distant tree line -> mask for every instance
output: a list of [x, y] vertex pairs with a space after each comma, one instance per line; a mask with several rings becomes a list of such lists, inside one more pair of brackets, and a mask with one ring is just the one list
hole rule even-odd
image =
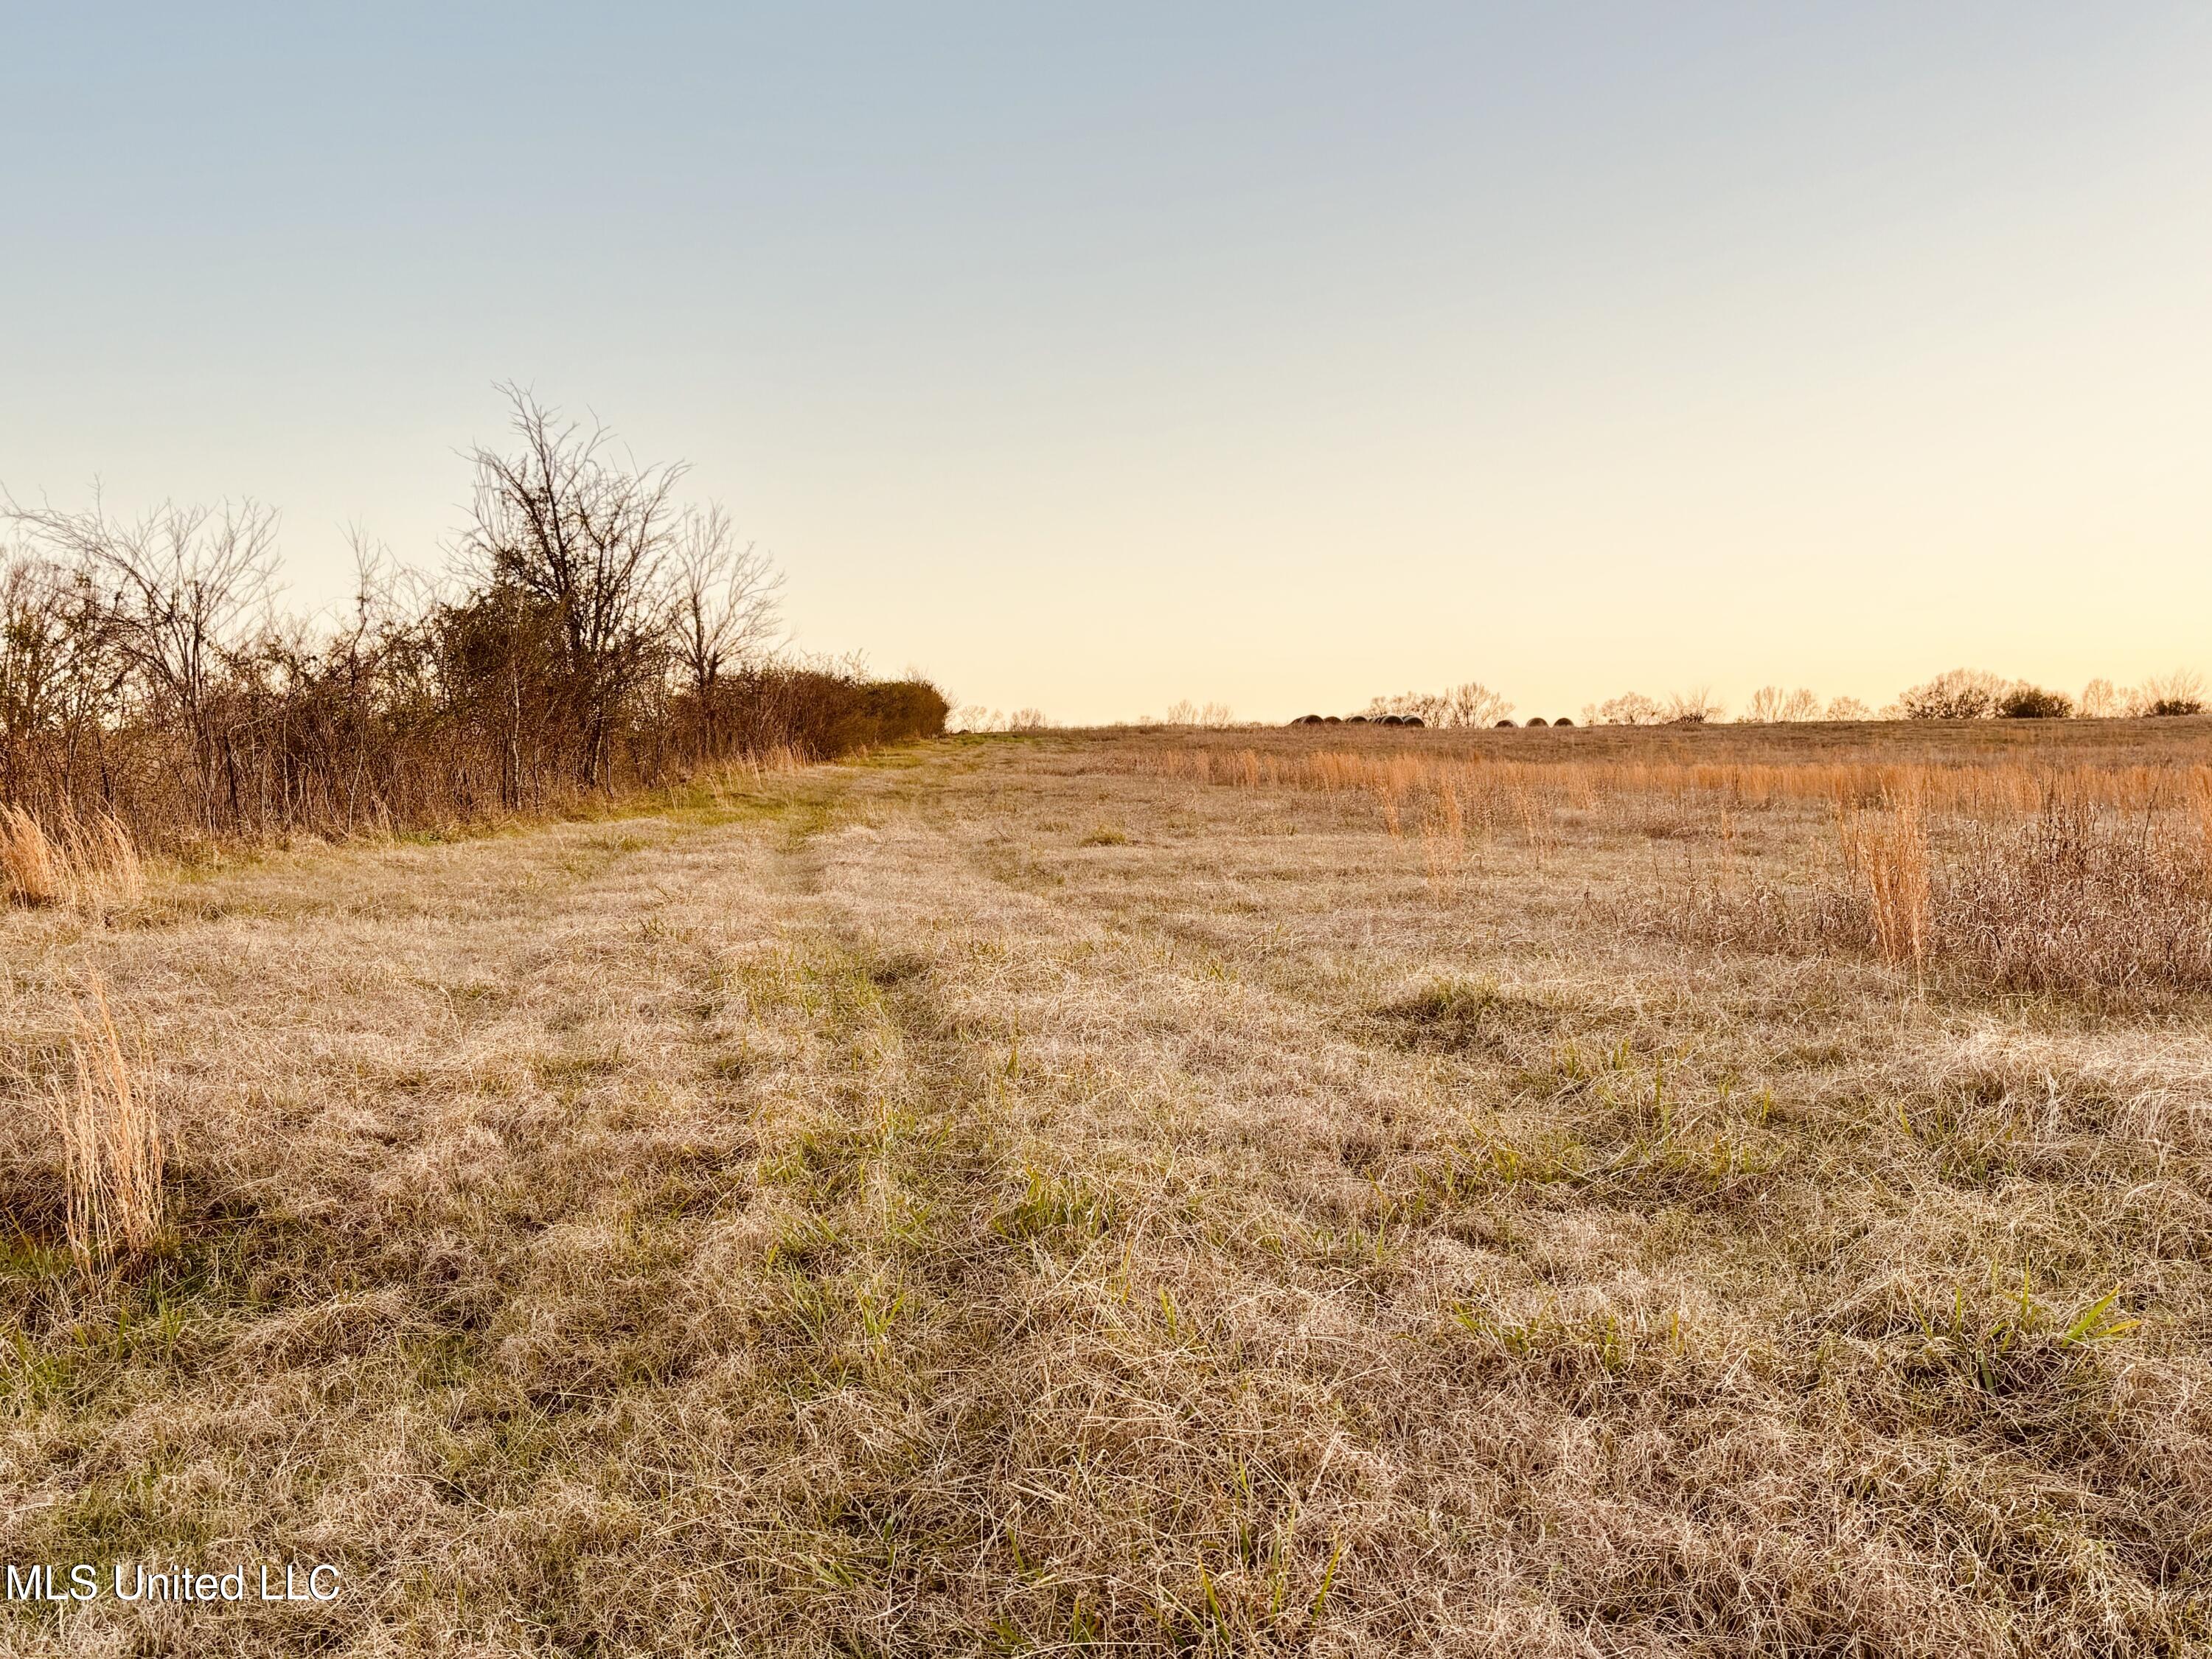
[[2107, 679], [2090, 680], [2078, 700], [2026, 681], [2009, 682], [1985, 671], [1956, 669], [1940, 675], [1901, 694], [1895, 711], [1901, 718], [1916, 719], [2169, 717], [2198, 714], [2205, 710], [2202, 677], [2184, 669], [2151, 678], [2139, 688], [2118, 688]]
[[[2110, 680], [2093, 679], [2077, 698], [2023, 681], [2008, 681], [1990, 672], [1953, 670], [1904, 691], [1894, 703], [1878, 712], [1848, 695], [1824, 701], [1811, 689], [1766, 685], [1754, 691], [1735, 721], [1753, 724], [1916, 719], [2160, 717], [2202, 714], [2207, 707], [2202, 678], [2186, 670], [2152, 678], [2139, 688], [2117, 689]], [[1443, 693], [1407, 693], [1374, 698], [1355, 724], [1382, 720], [1441, 727], [1511, 726], [1512, 703], [1479, 683], [1471, 682]], [[1701, 687], [1658, 698], [1632, 691], [1582, 708], [1582, 724], [1612, 726], [1703, 725], [1721, 720], [1727, 711], [1709, 689]], [[1293, 724], [1345, 723], [1332, 717], [1306, 716]], [[1528, 726], [1573, 726], [1565, 720], [1528, 720]]]
[[[2189, 715], [2202, 713], [2206, 707], [2201, 677], [2186, 670], [2154, 678], [2137, 689], [2118, 689], [2107, 679], [2092, 680], [2078, 698], [2022, 680], [2009, 681], [1987, 672], [1960, 669], [1948, 672], [1907, 690], [1879, 714], [1856, 698], [1843, 696], [1825, 702], [1810, 689], [1766, 685], [1753, 692], [1737, 723], [1993, 718], [2029, 719]], [[1704, 724], [1721, 719], [1725, 710], [1707, 691], [1702, 689], [1660, 701], [1633, 692], [1583, 708], [1585, 723], [1609, 725]]]
[[1042, 710], [1035, 708], [1021, 708], [1007, 712], [978, 704], [965, 704], [952, 711], [947, 721], [947, 730], [965, 733], [1018, 732], [1040, 732], [1052, 728], [1056, 723]]
[[921, 677], [874, 680], [856, 663], [805, 660], [778, 648], [778, 569], [737, 537], [720, 507], [679, 504], [680, 465], [641, 468], [617, 458], [606, 429], [580, 427], [513, 387], [510, 445], [474, 450], [469, 517], [441, 577], [410, 574], [357, 537], [356, 592], [341, 619], [318, 627], [276, 611], [276, 514], [252, 501], [213, 507], [167, 505], [135, 518], [0, 501], [0, 803], [39, 815], [108, 813], [153, 842], [297, 830], [336, 833], [544, 809], [581, 797], [673, 781], [696, 769], [779, 750], [812, 758], [943, 729], [945, 700]]

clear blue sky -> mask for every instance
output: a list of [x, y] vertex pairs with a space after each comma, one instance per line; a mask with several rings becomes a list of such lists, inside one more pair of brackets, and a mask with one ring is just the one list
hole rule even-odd
[[1884, 700], [1908, 679], [1962, 663], [2075, 685], [2212, 658], [2212, 10], [2195, 6], [1419, 6], [477, 7], [17, 7], [0, 55], [0, 485], [63, 503], [252, 494], [283, 507], [294, 603], [324, 604], [343, 587], [346, 521], [434, 562], [466, 487], [456, 447], [498, 430], [497, 379], [608, 419], [642, 458], [675, 457], [791, 570], [790, 613], [806, 643], [931, 669], [962, 699], [1101, 719], [1212, 697], [1256, 717], [1355, 706], [1373, 693], [1481, 678], [1536, 714], [1707, 682], [1732, 703], [1770, 679]]

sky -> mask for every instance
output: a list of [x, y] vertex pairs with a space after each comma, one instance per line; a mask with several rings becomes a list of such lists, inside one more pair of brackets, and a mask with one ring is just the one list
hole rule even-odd
[[350, 525], [426, 568], [443, 562], [468, 490], [463, 448], [501, 433], [501, 380], [610, 424], [640, 460], [688, 459], [687, 494], [715, 500], [787, 569], [787, 615], [801, 645], [930, 672], [957, 700], [1090, 722], [1157, 714], [1185, 697], [1272, 720], [1476, 678], [1547, 716], [1620, 694], [1708, 687], [1731, 708], [1771, 681], [1884, 703], [1905, 684], [1962, 665], [2071, 688], [2212, 663], [2212, 17], [2203, 5], [1312, 5], [1262, 4], [10, 6], [0, 23], [0, 488], [60, 507], [254, 496], [282, 508], [289, 605], [313, 611], [347, 591]]

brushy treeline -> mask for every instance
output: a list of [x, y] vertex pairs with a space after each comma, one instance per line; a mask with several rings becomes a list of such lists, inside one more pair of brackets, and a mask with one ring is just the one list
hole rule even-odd
[[805, 661], [772, 650], [778, 574], [766, 557], [735, 540], [720, 508], [681, 507], [673, 497], [682, 467], [639, 468], [617, 460], [605, 429], [584, 429], [513, 388], [513, 447], [475, 451], [473, 507], [442, 581], [411, 577], [363, 547], [356, 600], [340, 623], [316, 629], [274, 611], [276, 514], [256, 504], [164, 507], [136, 520], [6, 504], [15, 545], [0, 548], [0, 804], [52, 825], [112, 817], [146, 845], [421, 826], [557, 809], [589, 797], [674, 782], [702, 769], [774, 755], [815, 760], [943, 730], [947, 702], [923, 678], [872, 679], [856, 662]]

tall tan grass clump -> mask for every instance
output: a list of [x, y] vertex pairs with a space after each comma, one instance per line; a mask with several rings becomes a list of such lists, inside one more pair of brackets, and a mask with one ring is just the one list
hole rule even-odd
[[1545, 867], [1559, 845], [1559, 830], [1553, 803], [1529, 788], [1522, 787], [1515, 788], [1514, 799], [1534, 860], [1539, 868]]
[[68, 884], [62, 854], [36, 819], [17, 806], [0, 807], [0, 897], [9, 903], [29, 906], [52, 905], [61, 902]]
[[1421, 827], [1425, 858], [1431, 885], [1439, 899], [1449, 901], [1455, 893], [1460, 873], [1466, 859], [1466, 820], [1458, 792], [1449, 781], [1440, 787]]
[[753, 783], [765, 777], [793, 774], [803, 770], [808, 763], [807, 757], [788, 744], [775, 744], [738, 754], [714, 769], [708, 775], [714, 780], [740, 779]]
[[137, 847], [122, 823], [113, 815], [103, 812], [91, 818], [72, 817], [64, 827], [64, 846], [76, 885], [76, 902], [86, 906], [129, 905], [143, 896], [144, 886], [143, 867]]
[[2212, 767], [2200, 766], [2191, 769], [2188, 780], [2189, 790], [2197, 818], [2203, 853], [2205, 878], [2212, 883]]
[[0, 889], [12, 905], [59, 905], [69, 889], [69, 865], [42, 825], [21, 807], [0, 807]]
[[61, 1146], [66, 1197], [66, 1232], [73, 1259], [87, 1273], [145, 1252], [160, 1237], [163, 1205], [163, 1152], [158, 1110], [153, 1097], [135, 1083], [100, 981], [95, 977], [76, 1008], [70, 1074], [56, 1084], [52, 1115]]
[[18, 806], [0, 807], [0, 902], [30, 907], [67, 905], [93, 907], [135, 902], [143, 892], [142, 860], [129, 834], [113, 816], [104, 813], [88, 818], [64, 813], [50, 828]]
[[1844, 808], [1838, 815], [1838, 830], [1845, 867], [1867, 896], [1873, 943], [1886, 961], [1923, 972], [1927, 956], [1932, 896], [1928, 842], [1919, 804], [1909, 795], [1898, 797], [1885, 813]]

